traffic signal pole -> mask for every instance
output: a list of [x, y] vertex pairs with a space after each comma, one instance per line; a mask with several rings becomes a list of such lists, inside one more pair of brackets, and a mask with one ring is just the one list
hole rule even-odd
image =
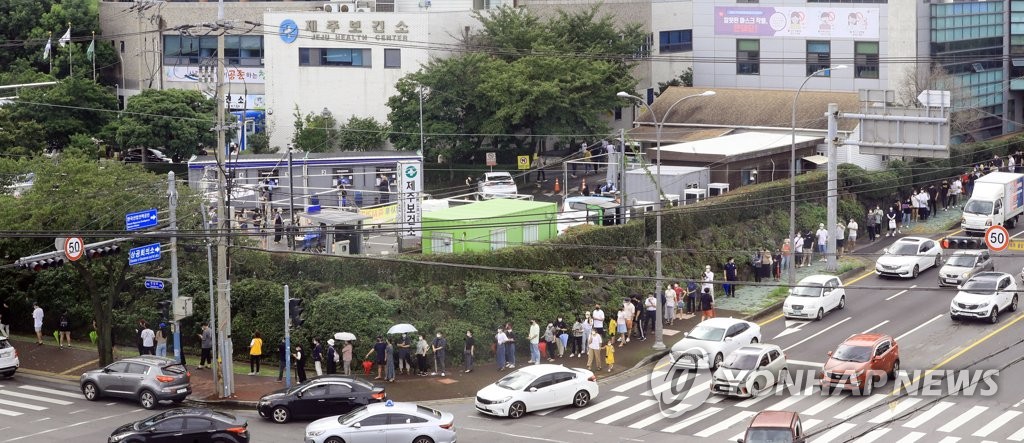
[[174, 345], [174, 352], [175, 360], [183, 363], [181, 347], [181, 338], [179, 321], [175, 312], [178, 305], [178, 261], [176, 245], [177, 230], [176, 221], [177, 197], [176, 187], [174, 179], [174, 171], [169, 171], [168, 176], [169, 220], [169, 229], [171, 233], [170, 239], [171, 273], [172, 311], [172, 317]]
[[286, 388], [291, 386], [291, 372], [290, 368], [291, 364], [290, 341], [290, 302], [289, 285], [284, 285], [284, 323], [285, 357], [285, 386]]

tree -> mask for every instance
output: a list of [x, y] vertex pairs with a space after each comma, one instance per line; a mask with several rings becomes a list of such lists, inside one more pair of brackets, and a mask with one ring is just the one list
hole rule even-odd
[[8, 114], [4, 117], [0, 117], [0, 121], [6, 120], [19, 124], [30, 121], [38, 123], [42, 128], [42, 136], [48, 149], [61, 149], [67, 145], [72, 135], [82, 133], [89, 133], [108, 124], [116, 115], [118, 101], [112, 91], [88, 79], [74, 77], [61, 80], [54, 86], [24, 89], [19, 94], [19, 100], [1, 109], [0, 114]]
[[345, 151], [367, 151], [378, 150], [382, 148], [387, 139], [389, 130], [386, 124], [378, 122], [374, 117], [363, 118], [352, 116], [346, 123], [341, 126], [338, 137], [338, 146]]
[[950, 92], [950, 101], [952, 108], [950, 115], [950, 138], [959, 139], [963, 142], [968, 142], [976, 140], [972, 132], [980, 127], [981, 121], [987, 115], [976, 107], [976, 100], [971, 93], [969, 88], [964, 87], [958, 77], [951, 75], [940, 66], [936, 65], [927, 68], [917, 65], [905, 68], [902, 81], [898, 84], [896, 92], [897, 103], [910, 107], [919, 107], [923, 105], [916, 99], [920, 93], [926, 90], [942, 90]]
[[162, 148], [167, 155], [186, 159], [198, 152], [200, 145], [216, 146], [216, 135], [211, 129], [214, 125], [215, 101], [206, 97], [197, 91], [176, 89], [159, 90], [149, 89], [129, 99], [126, 105], [124, 117], [115, 123], [117, 143], [123, 148], [145, 147], [150, 148]]
[[664, 91], [670, 87], [682, 86], [689, 87], [693, 87], [693, 68], [689, 67], [687, 70], [680, 74], [679, 77], [671, 79], [667, 82], [658, 82], [658, 91], [655, 95], [656, 97], [661, 95]]
[[292, 142], [297, 149], [306, 152], [329, 152], [337, 150], [339, 139], [338, 123], [329, 110], [325, 109], [319, 114], [310, 113], [303, 116], [297, 105], [293, 114], [295, 119], [294, 123], [295, 129]]

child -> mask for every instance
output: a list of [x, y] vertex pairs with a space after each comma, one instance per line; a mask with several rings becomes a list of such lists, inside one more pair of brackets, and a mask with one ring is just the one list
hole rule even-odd
[[614, 317], [609, 320], [608, 325], [608, 333], [609, 337], [608, 340], [609, 342], [613, 340], [616, 334], [617, 330], [617, 321]]
[[612, 341], [608, 341], [605, 347], [606, 359], [606, 363], [608, 367], [608, 372], [611, 372], [613, 368], [615, 359], [614, 358], [615, 349]]

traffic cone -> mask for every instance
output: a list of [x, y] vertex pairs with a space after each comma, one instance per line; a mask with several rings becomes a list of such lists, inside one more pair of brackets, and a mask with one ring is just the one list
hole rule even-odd
[[561, 189], [560, 183], [558, 178], [555, 179], [554, 188], [554, 193], [558, 193], [562, 190]]

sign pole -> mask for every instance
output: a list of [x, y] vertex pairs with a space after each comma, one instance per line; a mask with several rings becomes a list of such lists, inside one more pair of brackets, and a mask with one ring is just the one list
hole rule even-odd
[[289, 303], [290, 301], [289, 286], [285, 284], [284, 289], [284, 330], [285, 352], [285, 387], [291, 387], [291, 375], [290, 332], [290, 311]]
[[[176, 236], [177, 232], [176, 219], [177, 193], [174, 178], [174, 171], [169, 171], [168, 176], [169, 218], [169, 228], [171, 232], [170, 243], [171, 267], [171, 280], [172, 306], [178, 307], [178, 265], [176, 243]], [[173, 333], [174, 341], [174, 353], [175, 359], [184, 364], [181, 346], [180, 324], [176, 315], [172, 314]]]

